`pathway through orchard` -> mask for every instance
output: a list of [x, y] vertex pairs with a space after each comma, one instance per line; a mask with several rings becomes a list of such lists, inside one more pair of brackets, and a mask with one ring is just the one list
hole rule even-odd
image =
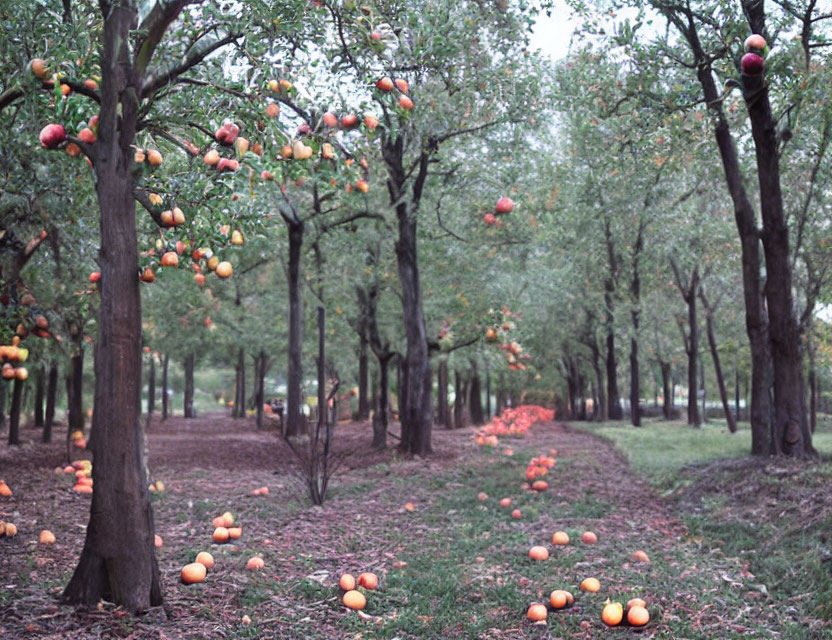
[[[368, 423], [339, 424], [337, 449], [346, 454], [344, 473], [334, 482], [333, 495], [324, 507], [310, 507], [301, 499], [292, 456], [272, 431], [256, 432], [252, 422], [214, 415], [192, 420], [173, 418], [148, 430], [152, 478], [164, 481], [167, 490], [153, 497], [157, 532], [165, 539], [159, 553], [169, 615], [158, 609], [135, 621], [105, 603], [98, 611], [74, 614], [56, 602], [82, 546], [89, 499], [70, 490], [71, 482], [52, 470], [62, 462], [60, 445], [29, 444], [19, 450], [0, 448], [0, 467], [15, 496], [0, 499], [0, 519], [16, 522], [21, 534], [0, 544], [0, 638], [96, 638], [108, 636], [142, 638], [556, 638], [561, 637], [740, 638], [751, 629], [762, 639], [789, 614], [774, 608], [738, 559], [704, 552], [666, 503], [630, 471], [625, 461], [604, 441], [556, 423], [535, 424], [523, 439], [504, 439], [496, 448], [476, 446], [469, 431], [435, 431], [436, 456], [426, 460], [400, 460], [393, 451], [368, 453], [371, 429]], [[623, 601], [636, 596], [646, 599], [652, 619], [645, 629], [607, 629], [599, 619], [606, 598]], [[359, 614], [342, 607], [337, 585], [340, 574], [373, 571], [382, 578], [379, 590], [367, 593], [367, 608]], [[524, 608], [533, 601], [546, 602], [553, 589], [567, 589], [577, 596], [573, 608], [550, 612], [545, 625], [528, 623]], [[557, 449], [557, 462], [546, 476], [550, 488], [540, 494], [527, 489], [524, 472], [530, 458]], [[217, 560], [203, 585], [184, 586], [178, 580], [181, 567], [205, 549]], [[229, 509], [244, 528], [238, 545], [213, 545], [211, 520]], [[602, 589], [593, 595], [579, 592], [578, 584], [590, 575], [599, 579]], [[527, 555], [532, 545], [546, 545], [550, 559], [534, 562]], [[50, 528], [59, 540], [49, 547], [37, 544], [38, 532]], [[550, 544], [554, 530], [566, 530], [572, 539], [568, 547]], [[264, 557], [265, 568], [255, 573], [243, 568], [253, 554]], [[650, 564], [633, 563], [629, 557], [637, 548], [648, 552]], [[592, 546], [579, 541], [584, 530], [594, 530], [600, 540]], [[252, 488], [269, 486], [269, 496], [251, 497]], [[513, 501], [508, 510], [497, 503], [505, 496]], [[513, 508], [521, 509], [522, 519], [511, 518]]]

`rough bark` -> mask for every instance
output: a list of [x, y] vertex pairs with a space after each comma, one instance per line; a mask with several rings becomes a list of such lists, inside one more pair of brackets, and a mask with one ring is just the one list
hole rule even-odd
[[437, 402], [438, 410], [437, 422], [447, 429], [452, 429], [453, 425], [448, 398], [449, 380], [448, 362], [446, 357], [440, 357], [438, 364], [438, 370], [437, 374], [438, 384], [437, 392], [438, 396]]
[[264, 379], [266, 374], [267, 364], [267, 357], [265, 351], [261, 350], [255, 360], [255, 396], [256, 418], [256, 425], [257, 429], [263, 429], [263, 419], [265, 398], [264, 389]]
[[398, 236], [395, 244], [406, 344], [403, 404], [400, 408], [401, 432], [400, 449], [405, 453], [424, 456], [432, 452], [431, 436], [433, 419], [431, 375], [427, 337], [423, 307], [417, 248], [417, 212], [428, 170], [429, 150], [423, 150], [420, 156], [410, 198], [405, 194], [409, 177], [404, 165], [404, 140], [400, 134], [394, 138], [384, 137], [382, 143], [382, 152], [388, 175], [387, 185], [391, 204], [395, 207], [398, 225]]
[[[611, 311], [608, 310], [607, 320], [606, 351], [607, 402], [607, 415], [610, 420], [620, 420], [623, 415], [620, 400], [617, 378], [617, 363], [615, 347], [614, 318]], [[608, 307], [613, 304], [611, 295], [605, 296], [609, 298], [608, 303]]]
[[373, 436], [372, 447], [375, 449], [382, 449], [386, 448], [386, 440], [388, 425], [389, 403], [389, 364], [393, 354], [390, 354], [385, 357], [377, 357], [379, 376], [377, 398], [378, 403], [373, 418]]
[[366, 420], [369, 416], [370, 407], [369, 402], [369, 383], [368, 350], [369, 342], [366, 335], [366, 331], [363, 327], [360, 334], [359, 349], [358, 394], [358, 405], [357, 420]]
[[9, 385], [6, 379], [0, 379], [0, 430], [6, 429], [6, 408], [8, 393], [8, 389]]
[[459, 429], [464, 427], [466, 423], [466, 408], [469, 383], [468, 379], [461, 374], [457, 369], [454, 373], [454, 386], [455, 396], [453, 410], [454, 428]]
[[44, 423], [44, 414], [45, 378], [45, 370], [42, 363], [38, 363], [36, 367], [34, 403], [34, 426], [43, 428]]
[[289, 330], [288, 343], [287, 392], [285, 436], [292, 437], [299, 435], [305, 431], [305, 421], [301, 410], [302, 400], [302, 374], [303, 316], [301, 293], [301, 254], [304, 236], [304, 225], [302, 221], [287, 222], [289, 245], [287, 272], [289, 277], [287, 282], [289, 303], [288, 308], [288, 320]]
[[491, 382], [490, 373], [488, 369], [486, 369], [485, 382], [485, 388], [486, 408], [485, 406], [486, 415], [485, 413], [486, 420], [490, 420], [492, 416], [491, 405]]
[[155, 410], [156, 388], [156, 382], [155, 359], [151, 353], [149, 360], [148, 374], [147, 391], [147, 424], [149, 425]]
[[90, 447], [94, 456], [93, 477], [95, 484], [85, 542], [80, 561], [63, 594], [65, 600], [94, 607], [103, 599], [121, 605], [129, 612], [139, 612], [162, 603], [160, 576], [155, 554], [153, 517], [142, 456], [141, 395], [141, 301], [137, 274], [138, 252], [132, 170], [140, 87], [140, 80], [133, 71], [129, 44], [138, 19], [134, 8], [113, 4], [106, 15], [101, 56], [101, 104], [95, 167], [97, 193], [100, 209], [100, 306], [98, 318], [99, 334], [95, 360], [95, 399]]
[[238, 351], [238, 355], [236, 369], [236, 377], [234, 405], [232, 413], [232, 417], [239, 418], [244, 418], [246, 410], [245, 379], [245, 354], [242, 346]]
[[194, 418], [194, 380], [195, 354], [191, 353], [186, 356], [184, 363], [184, 385], [183, 410], [185, 418]]
[[68, 403], [68, 425], [70, 431], [83, 431], [85, 426], [85, 419], [83, 407], [83, 373], [84, 349], [80, 345], [76, 345], [76, 350], [71, 357], [68, 387], [69, 396], [67, 401]]
[[706, 332], [717, 381], [718, 389], [729, 431], [734, 434], [737, 430], [737, 425], [730, 408], [729, 400], [719, 355], [714, 326], [714, 317], [715, 308], [710, 304], [704, 293], [700, 291], [700, 296], [706, 316]]
[[475, 362], [472, 361], [472, 373], [470, 381], [469, 396], [469, 412], [472, 425], [477, 426], [484, 424], [482, 401], [482, 397], [481, 380], [478, 374]]
[[659, 361], [662, 380], [663, 396], [663, 416], [665, 420], [672, 420], [672, 409], [673, 393], [671, 383], [671, 362]]
[[46, 401], [42, 440], [45, 444], [51, 442], [58, 388], [58, 369], [57, 364], [51, 363], [49, 369], [46, 393]]
[[24, 385], [24, 381], [15, 378], [12, 385], [12, 399], [9, 414], [9, 422], [8, 445], [18, 446], [21, 444], [20, 437], [20, 420], [22, 400], [22, 394]]
[[162, 421], [166, 420], [168, 416], [169, 406], [168, 381], [169, 359], [169, 354], [165, 353], [163, 357], [162, 362], [162, 369], [161, 388], [162, 396], [161, 400], [162, 406]]

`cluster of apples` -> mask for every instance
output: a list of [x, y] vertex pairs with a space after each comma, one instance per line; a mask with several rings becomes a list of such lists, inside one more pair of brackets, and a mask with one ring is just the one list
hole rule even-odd
[[543, 455], [533, 457], [530, 461], [525, 471], [525, 477], [529, 484], [530, 488], [536, 491], [547, 491], [549, 484], [540, 478], [548, 474], [548, 470], [554, 466], [556, 462], [555, 458], [556, 450], [552, 449], [549, 456]]
[[[76, 493], [91, 494], [93, 491], [92, 464], [90, 460], [78, 460], [62, 468], [59, 467], [55, 469], [56, 474], [62, 473], [68, 475], [73, 475], [75, 479], [75, 483], [72, 488]], [[83, 437], [83, 432], [79, 431], [74, 431], [72, 436], [75, 446], [86, 447], [86, 442]]]
[[[28, 359], [28, 349], [14, 345], [0, 345], [0, 360], [4, 361], [2, 367], [2, 377], [8, 380], [17, 379], [22, 381], [28, 379], [28, 370], [24, 367], [18, 365]], [[14, 338], [20, 338], [17, 334]]]
[[378, 90], [387, 93], [393, 92], [396, 88], [400, 93], [398, 100], [398, 106], [408, 111], [413, 109], [415, 105], [409, 95], [409, 87], [407, 81], [401, 78], [392, 79], [386, 75], [376, 81], [375, 85]]
[[242, 534], [242, 528], [239, 524], [235, 527], [235, 517], [227, 511], [221, 515], [214, 518], [212, 522], [214, 529], [212, 536], [213, 543], [224, 544], [240, 538]]
[[509, 198], [504, 196], [499, 198], [496, 204], [494, 213], [488, 212], [483, 217], [483, 221], [486, 225], [500, 227], [501, 229], [503, 222], [496, 216], [510, 213], [514, 207], [514, 202]]
[[376, 574], [371, 572], [365, 572], [360, 574], [357, 580], [350, 574], [344, 574], [340, 577], [339, 586], [342, 591], [342, 601], [344, 605], [351, 609], [358, 610], [363, 609], [366, 605], [366, 597], [357, 587], [372, 591], [378, 588], [378, 578]]
[[765, 57], [768, 51], [768, 47], [765, 39], [760, 34], [752, 34], [744, 41], [744, 50], [746, 51], [741, 60], [741, 69], [743, 74], [750, 76], [758, 75], [763, 72], [765, 64]]
[[[240, 136], [240, 127], [233, 122], [226, 122], [215, 131], [214, 138], [221, 147], [234, 148], [237, 158], [222, 157], [216, 148], [209, 149], [203, 156], [204, 163], [220, 172], [236, 172], [240, 167], [239, 159], [247, 153], [251, 147], [251, 143], [247, 138]], [[251, 150], [259, 155], [263, 151], [258, 144]]]

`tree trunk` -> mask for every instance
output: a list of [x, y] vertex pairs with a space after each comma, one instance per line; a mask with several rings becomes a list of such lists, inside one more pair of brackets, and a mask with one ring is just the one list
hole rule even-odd
[[621, 420], [623, 416], [620, 400], [617, 378], [617, 362], [615, 349], [613, 285], [608, 281], [605, 292], [605, 303], [607, 308], [606, 329], [606, 365], [607, 387], [607, 415], [609, 420]]
[[[642, 426], [639, 402], [640, 398], [640, 385], [639, 374], [638, 351], [638, 340], [635, 333], [631, 339], [630, 358], [630, 371], [631, 375], [630, 380], [630, 389], [631, 421], [632, 425], [638, 427]], [[634, 331], [638, 331], [638, 321], [635, 317], [634, 311], [633, 325]]]
[[264, 391], [264, 379], [266, 374], [267, 358], [265, 351], [261, 350], [255, 361], [255, 386], [256, 428], [259, 430], [263, 428], [263, 419], [265, 398]]
[[713, 318], [714, 309], [709, 306], [707, 301], [702, 293], [701, 297], [706, 314], [706, 332], [717, 381], [718, 388], [729, 432], [734, 433], [737, 431], [737, 424], [731, 411], [716, 341]]
[[8, 445], [12, 445], [19, 446], [21, 443], [19, 430], [22, 400], [22, 396], [24, 381], [15, 378], [12, 387], [12, 400], [9, 415], [9, 422]]
[[659, 361], [662, 379], [663, 397], [663, 416], [665, 420], [672, 420], [672, 413], [673, 391], [671, 383], [671, 363], [669, 362]]
[[192, 353], [187, 355], [184, 364], [184, 388], [183, 409], [185, 418], [194, 418], [194, 380], [195, 354]]
[[43, 363], [38, 363], [36, 367], [34, 405], [34, 426], [43, 428], [44, 423], [44, 414], [43, 410], [45, 391], [45, 371]]
[[288, 316], [289, 332], [288, 343], [287, 392], [285, 436], [290, 437], [297, 436], [305, 431], [304, 417], [301, 410], [302, 400], [302, 380], [303, 314], [301, 295], [301, 254], [304, 236], [304, 222], [288, 223], [289, 248], [288, 259], [288, 291], [289, 303]]
[[68, 398], [68, 421], [69, 431], [83, 431], [85, 426], [85, 419], [83, 407], [83, 372], [84, 350], [82, 346], [78, 344], [75, 351], [71, 357], [68, 391], [72, 390]]
[[404, 405], [400, 406], [401, 436], [400, 449], [405, 453], [424, 456], [432, 452], [431, 436], [433, 419], [431, 373], [417, 252], [417, 211], [428, 169], [429, 151], [423, 151], [419, 160], [418, 171], [413, 181], [412, 195], [409, 201], [405, 192], [409, 177], [404, 165], [404, 139], [399, 134], [395, 139], [385, 138], [382, 145], [382, 151], [388, 174], [387, 184], [391, 202], [396, 209], [398, 228], [398, 237], [395, 245], [406, 342], [404, 392]]
[[95, 167], [97, 192], [100, 209], [100, 306], [98, 316], [99, 335], [95, 361], [95, 401], [90, 446], [94, 455], [93, 478], [95, 486], [81, 559], [62, 596], [69, 602], [95, 607], [102, 599], [122, 606], [132, 614], [162, 604], [159, 568], [155, 556], [153, 517], [142, 456], [141, 397], [141, 300], [137, 275], [138, 253], [132, 171], [139, 95], [140, 78], [129, 72], [131, 32], [137, 25], [137, 11], [124, 5], [114, 5], [106, 15], [101, 56], [101, 104]]
[[[777, 122], [772, 113], [765, 73], [751, 76], [743, 75], [743, 86], [755, 145], [763, 231], [761, 235], [766, 265], [766, 284], [764, 290], [767, 304], [774, 393], [773, 453], [803, 457], [816, 454], [805, 410], [802, 377], [802, 351], [800, 345], [800, 331], [794, 311], [788, 225], [784, 213], [780, 179]], [[752, 3], [746, 0], [743, 4], [750, 22], [758, 34], [766, 27], [763, 2]]]
[[6, 379], [0, 378], [0, 430], [6, 429], [6, 409], [8, 393], [8, 383]]
[[761, 277], [760, 245], [755, 212], [747, 193], [736, 149], [724, 111], [723, 102], [720, 98], [721, 90], [717, 88], [708, 58], [702, 46], [695, 28], [691, 27], [682, 32], [690, 46], [697, 64], [697, 77], [702, 87], [704, 100], [710, 111], [714, 122], [714, 135], [719, 150], [728, 189], [734, 206], [735, 220], [741, 243], [742, 264], [746, 327], [751, 349], [751, 405], [749, 413], [752, 436], [752, 455], [768, 455], [771, 450], [769, 386], [770, 382], [770, 359], [768, 331], [768, 319], [766, 315]]
[[369, 416], [370, 405], [369, 404], [369, 393], [368, 340], [366, 334], [366, 330], [362, 327], [360, 338], [359, 349], [358, 394], [358, 407], [357, 420], [366, 420]]
[[438, 423], [447, 429], [452, 429], [453, 425], [448, 398], [449, 376], [447, 357], [439, 357], [437, 378], [438, 380], [438, 399], [437, 403], [438, 409]]
[[453, 411], [454, 421], [454, 428], [459, 429], [465, 427], [465, 411], [467, 399], [468, 381], [461, 375], [459, 371], [454, 372], [455, 377], [454, 384], [455, 395]]
[[484, 423], [482, 403], [481, 382], [476, 366], [475, 362], [472, 361], [472, 373], [470, 381], [469, 396], [470, 417], [472, 425], [476, 426], [480, 426]]
[[149, 425], [152, 419], [152, 416], [155, 410], [156, 390], [156, 382], [155, 359], [154, 355], [150, 353], [150, 359], [148, 371], [147, 396], [147, 424]]
[[699, 386], [698, 382], [699, 336], [697, 315], [696, 294], [698, 287], [698, 270], [694, 269], [691, 279], [690, 293], [686, 298], [688, 309], [689, 334], [687, 347], [688, 355], [688, 424], [698, 428], [701, 424], [701, 418], [699, 414], [698, 395]]
[[602, 422], [606, 421], [608, 416], [604, 386], [603, 373], [601, 363], [601, 353], [594, 335], [589, 345], [592, 357], [592, 365], [595, 376], [595, 384], [597, 391], [597, 409], [594, 408], [593, 413], [594, 419]]
[[706, 382], [704, 368], [704, 361], [700, 353], [699, 360], [699, 377], [701, 392], [701, 419], [703, 424], [708, 424], [707, 409], [707, 395]]
[[740, 384], [739, 369], [735, 367], [735, 421], [738, 422], [740, 421], [740, 400], [741, 396], [740, 391]]
[[168, 386], [169, 355], [165, 353], [162, 360], [162, 374], [161, 387], [162, 396], [161, 400], [162, 404], [162, 421], [166, 420], [168, 416], [169, 403]]
[[46, 402], [42, 440], [45, 444], [51, 442], [58, 386], [58, 369], [57, 364], [51, 363], [49, 369], [46, 393]]
[[492, 416], [491, 405], [491, 392], [490, 373], [488, 369], [486, 369], [485, 386], [486, 410], [486, 420], [490, 421]]
[[389, 364], [392, 354], [389, 354], [384, 357], [377, 358], [379, 375], [378, 376], [377, 403], [376, 409], [373, 416], [373, 435], [372, 448], [379, 450], [386, 448], [386, 441], [388, 425], [389, 399]]
[[244, 418], [246, 413], [245, 377], [245, 356], [244, 349], [239, 348], [236, 369], [235, 399], [232, 413], [232, 417], [237, 418]]
[[808, 376], [809, 390], [809, 409], [810, 431], [814, 435], [817, 423], [818, 381], [815, 351], [816, 347], [810, 333], [809, 338], [809, 372]]

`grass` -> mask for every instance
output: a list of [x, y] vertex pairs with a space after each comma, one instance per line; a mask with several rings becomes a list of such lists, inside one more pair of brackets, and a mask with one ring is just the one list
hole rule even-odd
[[[676, 499], [682, 517], [692, 537], [711, 555], [741, 559], [748, 567], [762, 593], [780, 602], [786, 612], [798, 610], [816, 619], [832, 619], [832, 554], [829, 549], [829, 533], [832, 529], [832, 502], [825, 498], [832, 476], [832, 427], [828, 416], [822, 416], [812, 442], [821, 455], [820, 463], [789, 462], [743, 466], [741, 459], [747, 458], [750, 447], [750, 432], [746, 422], [735, 435], [728, 433], [725, 423], [711, 423], [698, 430], [690, 428], [683, 422], [649, 421], [639, 430], [624, 422], [572, 425], [609, 440], [628, 460], [633, 468], [666, 495]], [[783, 638], [809, 638], [832, 637], [832, 630], [826, 635], [810, 635], [800, 622], [785, 614], [780, 622]], [[712, 463], [733, 458], [738, 460], [722, 466], [703, 468]]]
[[[751, 446], [751, 434], [747, 423], [740, 423], [738, 431], [733, 434], [729, 433], [725, 421], [710, 421], [699, 429], [691, 428], [683, 421], [645, 420], [642, 428], [635, 428], [627, 421], [614, 421], [603, 423], [572, 423], [573, 426], [603, 437], [611, 442], [627, 459], [633, 469], [662, 489], [671, 489], [679, 470], [687, 466], [707, 464], [718, 460], [743, 457], [749, 454]], [[832, 427], [822, 420], [813, 438], [814, 445], [823, 457], [832, 457]]]

